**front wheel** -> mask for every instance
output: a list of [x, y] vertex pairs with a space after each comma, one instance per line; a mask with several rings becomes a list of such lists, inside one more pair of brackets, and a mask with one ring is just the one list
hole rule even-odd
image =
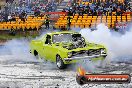
[[59, 69], [64, 69], [66, 66], [63, 61], [59, 55], [57, 55], [56, 58], [56, 64]]

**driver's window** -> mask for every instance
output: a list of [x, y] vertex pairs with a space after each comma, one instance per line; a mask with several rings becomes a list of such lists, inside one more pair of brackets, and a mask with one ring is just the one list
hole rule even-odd
[[51, 36], [49, 35], [47, 35], [46, 39], [45, 44], [51, 44]]

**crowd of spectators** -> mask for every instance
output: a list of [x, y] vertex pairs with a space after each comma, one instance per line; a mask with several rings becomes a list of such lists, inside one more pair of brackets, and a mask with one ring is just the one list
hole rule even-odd
[[[80, 3], [81, 4], [76, 4], [74, 3], [70, 6], [67, 8], [70, 16], [71, 15], [78, 13], [80, 15], [86, 14], [91, 15], [112, 15], [112, 12], [115, 12], [117, 16], [118, 15], [121, 15], [125, 12], [131, 12], [132, 10], [130, 6], [130, 4], [128, 0], [125, 0], [125, 1], [121, 3], [121, 2], [114, 1], [108, 0], [110, 1], [103, 2], [97, 1], [99, 2], [94, 2], [90, 4], [86, 5], [84, 5]], [[64, 10], [62, 11], [67, 11], [65, 10]]]
[[12, 12], [6, 11], [8, 10], [1, 12], [0, 13], [0, 22], [16, 21], [15, 20], [15, 16], [19, 17], [22, 21], [26, 21], [25, 20], [27, 16], [27, 15], [42, 16], [43, 14], [41, 13], [48, 12], [52, 12], [56, 11], [57, 7], [57, 4], [54, 2], [46, 2], [46, 0], [43, 4], [43, 2], [37, 3], [30, 3], [29, 6], [24, 7], [24, 8], [20, 6], [16, 7], [16, 10]]
[[22, 20], [21, 21], [25, 22], [27, 15], [25, 11], [23, 11], [23, 12], [19, 14], [17, 13], [6, 13], [4, 12], [0, 13], [0, 22], [7, 22], [16, 21], [16, 17], [18, 17]]
[[31, 7], [32, 11], [38, 11], [38, 10], [42, 12], [52, 12], [56, 11], [57, 7], [57, 4], [54, 2], [49, 2], [46, 4], [41, 3], [37, 6], [33, 6]]

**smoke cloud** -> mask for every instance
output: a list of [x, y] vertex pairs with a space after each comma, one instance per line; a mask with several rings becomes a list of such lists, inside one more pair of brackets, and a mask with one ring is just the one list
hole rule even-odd
[[15, 62], [19, 61], [17, 62], [22, 61], [26, 62], [24, 61], [28, 62], [31, 61], [32, 62], [36, 61], [35, 57], [28, 52], [30, 52], [29, 45], [29, 41], [25, 39], [15, 39], [7, 41], [4, 45], [0, 46], [0, 60], [2, 61]]
[[97, 24], [97, 30], [93, 31], [91, 31], [91, 30], [87, 28], [85, 29], [81, 29], [80, 33], [83, 35], [88, 42], [92, 42], [104, 45], [107, 48], [108, 52], [107, 60], [112, 61], [128, 61], [129, 63], [130, 59], [132, 61], [132, 35], [132, 28], [131, 26], [128, 32], [127, 30], [125, 34], [121, 34], [117, 32], [113, 31], [103, 24], [99, 24], [98, 26]]
[[[77, 31], [81, 33], [85, 38], [88, 42], [93, 42], [95, 43], [104, 45], [107, 49], [108, 51], [108, 55], [106, 60], [109, 64], [110, 61], [118, 61], [125, 62], [123, 61], [131, 62], [132, 60], [132, 31], [132, 27], [128, 27], [131, 29], [124, 34], [121, 34], [117, 32], [115, 32], [110, 29], [108, 29], [108, 27], [103, 24], [99, 24], [98, 26], [97, 24], [97, 30], [93, 31], [87, 28], [85, 29], [77, 29]], [[30, 62], [38, 62], [35, 57], [31, 54], [29, 52], [30, 48], [29, 45], [30, 41], [26, 39], [22, 38], [23, 39], [14, 39], [7, 42], [2, 46], [0, 46], [0, 61], [5, 60], [3, 61], [7, 60], [11, 62], [23, 61]], [[53, 32], [54, 31], [52, 30], [48, 30], [46, 31], [42, 31], [39, 37], [36, 37], [36, 39], [39, 38], [49, 32]], [[91, 62], [87, 62], [88, 66], [91, 72], [95, 67]], [[57, 31], [59, 30], [55, 30], [54, 32]], [[42, 63], [45, 61], [41, 61]], [[76, 31], [76, 29], [73, 30]]]

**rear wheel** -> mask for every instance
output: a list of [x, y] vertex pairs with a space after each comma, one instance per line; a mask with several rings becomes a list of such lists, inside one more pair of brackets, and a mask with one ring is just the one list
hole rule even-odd
[[35, 49], [34, 53], [34, 57], [35, 55], [36, 59], [41, 59], [41, 58], [37, 51]]
[[66, 66], [63, 61], [59, 55], [57, 55], [56, 58], [56, 64], [59, 69], [64, 69]]

